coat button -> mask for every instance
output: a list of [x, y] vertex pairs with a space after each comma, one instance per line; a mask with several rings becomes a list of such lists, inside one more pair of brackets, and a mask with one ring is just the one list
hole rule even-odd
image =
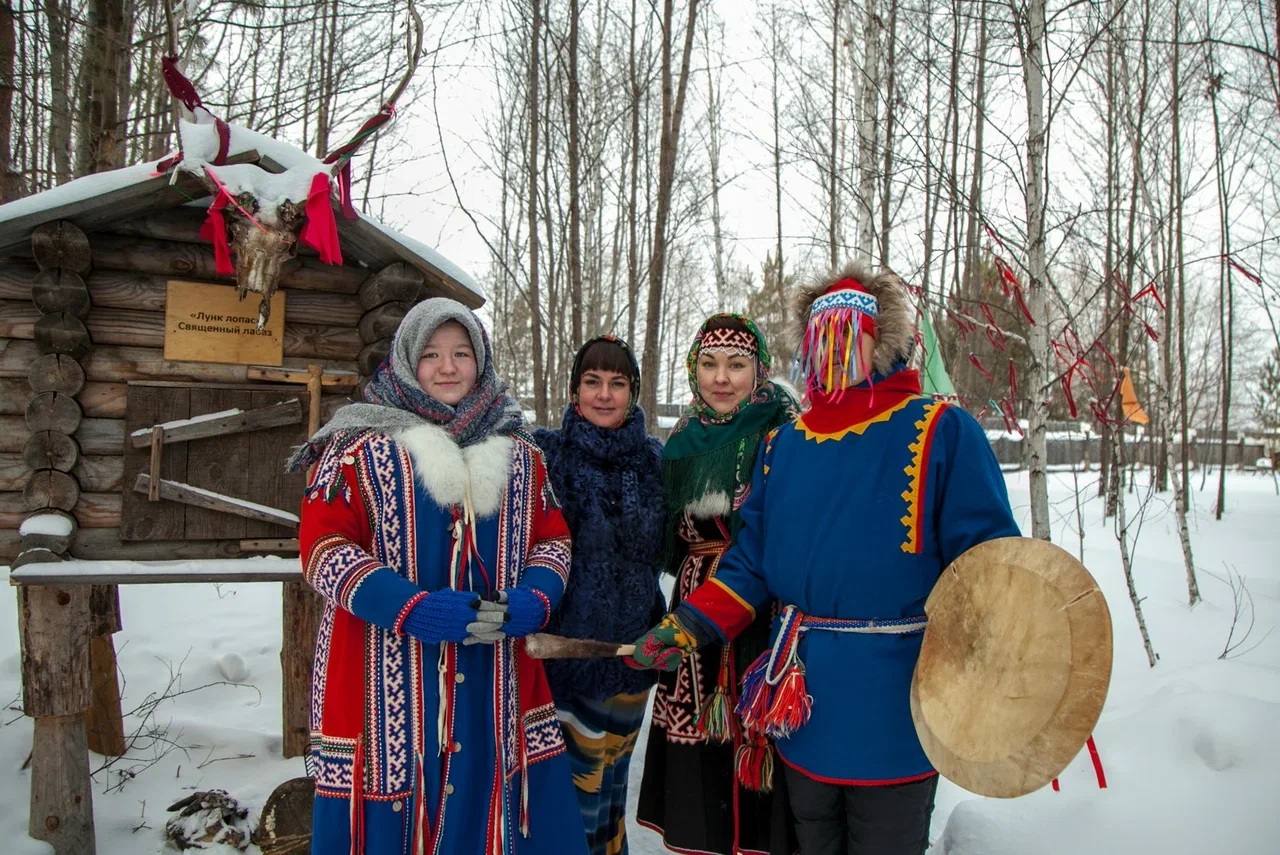
[[392, 803], [391, 807], [394, 812], [400, 812], [403, 808], [403, 804], [401, 800], [397, 800]]
[[454, 678], [456, 683], [460, 683], [464, 682], [465, 678], [464, 674], [460, 672], [456, 673]]
[[453, 795], [455, 787], [451, 784], [446, 784], [444, 788], [445, 795]]
[[452, 748], [453, 753], [461, 752], [462, 746], [460, 742], [454, 741]]

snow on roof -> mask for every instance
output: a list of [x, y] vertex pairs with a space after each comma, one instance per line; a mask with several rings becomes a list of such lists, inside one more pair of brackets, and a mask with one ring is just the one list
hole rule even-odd
[[[279, 173], [248, 163], [212, 167], [214, 176], [232, 193], [250, 192], [260, 200], [264, 212], [273, 211], [282, 201], [305, 202], [314, 176], [329, 169], [325, 164], [292, 145], [237, 125], [230, 125], [229, 157], [253, 150], [285, 171]], [[0, 223], [71, 205], [134, 186], [158, 177], [156, 162], [150, 161], [119, 169], [86, 176], [31, 196], [0, 206]], [[385, 226], [361, 213], [361, 219], [448, 278], [482, 298], [486, 296], [484, 290], [471, 275], [431, 247]], [[199, 172], [216, 158], [219, 143], [216, 127], [213, 123], [180, 121], [179, 126], [184, 158], [178, 169], [194, 173]]]
[[146, 181], [155, 175], [156, 162], [147, 162], [120, 169], [88, 175], [42, 192], [0, 205], [0, 222], [6, 221], [87, 200]]
[[442, 273], [477, 295], [487, 299], [487, 295], [483, 287], [466, 272], [431, 247], [383, 225], [369, 216], [362, 213], [361, 218], [391, 239], [397, 242], [435, 267]]

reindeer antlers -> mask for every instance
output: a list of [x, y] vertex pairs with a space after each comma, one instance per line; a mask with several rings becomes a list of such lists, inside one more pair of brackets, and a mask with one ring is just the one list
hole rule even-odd
[[348, 219], [357, 219], [358, 215], [351, 201], [351, 177], [350, 160], [358, 148], [383, 125], [394, 117], [396, 100], [402, 95], [416, 70], [423, 37], [423, 24], [412, 0], [408, 0], [408, 9], [411, 17], [412, 29], [406, 28], [406, 46], [408, 53], [408, 60], [405, 74], [377, 114], [364, 123], [351, 140], [328, 155], [323, 162], [331, 165], [330, 174], [337, 176], [340, 201], [344, 217]]
[[413, 0], [408, 0], [408, 8], [411, 19], [411, 28], [406, 26], [406, 48], [408, 56], [406, 72], [396, 87], [385, 101], [378, 113], [365, 122], [353, 137], [345, 144], [332, 152], [324, 159], [324, 163], [332, 165], [330, 172], [333, 176], [349, 169], [349, 161], [362, 144], [379, 128], [394, 117], [396, 103], [404, 92], [417, 69], [423, 38], [423, 22], [414, 5]]

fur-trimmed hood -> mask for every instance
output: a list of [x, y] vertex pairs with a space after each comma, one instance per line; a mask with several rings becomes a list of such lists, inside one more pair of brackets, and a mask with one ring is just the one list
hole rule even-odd
[[818, 277], [796, 288], [793, 299], [793, 315], [787, 331], [789, 347], [796, 349], [803, 340], [812, 303], [833, 285], [843, 279], [853, 279], [861, 283], [878, 302], [878, 315], [876, 322], [875, 345], [872, 356], [872, 367], [877, 374], [887, 375], [899, 361], [911, 365], [916, 354], [917, 313], [905, 285], [897, 274], [887, 270], [873, 272], [859, 263], [852, 263], [841, 268]]

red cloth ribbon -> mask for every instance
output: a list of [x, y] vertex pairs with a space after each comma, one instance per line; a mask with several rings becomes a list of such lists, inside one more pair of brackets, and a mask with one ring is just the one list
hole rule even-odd
[[207, 217], [201, 228], [199, 235], [202, 239], [212, 241], [215, 258], [215, 270], [218, 275], [235, 275], [235, 269], [232, 263], [230, 250], [227, 239], [225, 219], [223, 210], [231, 200], [225, 189], [220, 189], [214, 201], [209, 208]]
[[1156, 282], [1152, 281], [1149, 285], [1133, 296], [1132, 301], [1136, 301], [1141, 298], [1148, 295], [1154, 298], [1161, 310], [1165, 310], [1166, 306], [1157, 289]]
[[218, 151], [213, 161], [213, 165], [220, 166], [225, 164], [228, 156], [231, 136], [229, 125], [221, 119], [215, 117], [215, 126], [219, 140], [219, 144]]
[[343, 264], [335, 217], [330, 200], [331, 186], [329, 176], [323, 172], [314, 175], [305, 208], [306, 220], [299, 238], [306, 244], [317, 250], [321, 261], [327, 264]]
[[172, 96], [181, 101], [192, 113], [198, 107], [204, 106], [192, 83], [177, 69], [178, 56], [164, 56], [162, 60], [162, 76]]
[[977, 355], [971, 352], [969, 355], [969, 359], [974, 366], [991, 382], [994, 382], [994, 377], [981, 362]]
[[1260, 276], [1250, 271], [1237, 262], [1228, 254], [1223, 254], [1222, 257], [1226, 262], [1255, 284], [1260, 286], [1264, 283]]
[[158, 175], [166, 173], [173, 167], [182, 162], [184, 155], [181, 149], [177, 154], [158, 163], [156, 169], [156, 174]]
[[[1099, 789], [1103, 789], [1107, 788], [1107, 784], [1105, 774], [1093, 736], [1091, 735], [1086, 742], [1087, 746], [1094, 769]], [[1055, 778], [1052, 782], [1052, 789], [1056, 792], [1060, 791], [1059, 779]]]
[[343, 166], [338, 175], [340, 201], [343, 214], [346, 219], [358, 219], [359, 215], [352, 202], [351, 185], [351, 169], [350, 164], [348, 160]]

